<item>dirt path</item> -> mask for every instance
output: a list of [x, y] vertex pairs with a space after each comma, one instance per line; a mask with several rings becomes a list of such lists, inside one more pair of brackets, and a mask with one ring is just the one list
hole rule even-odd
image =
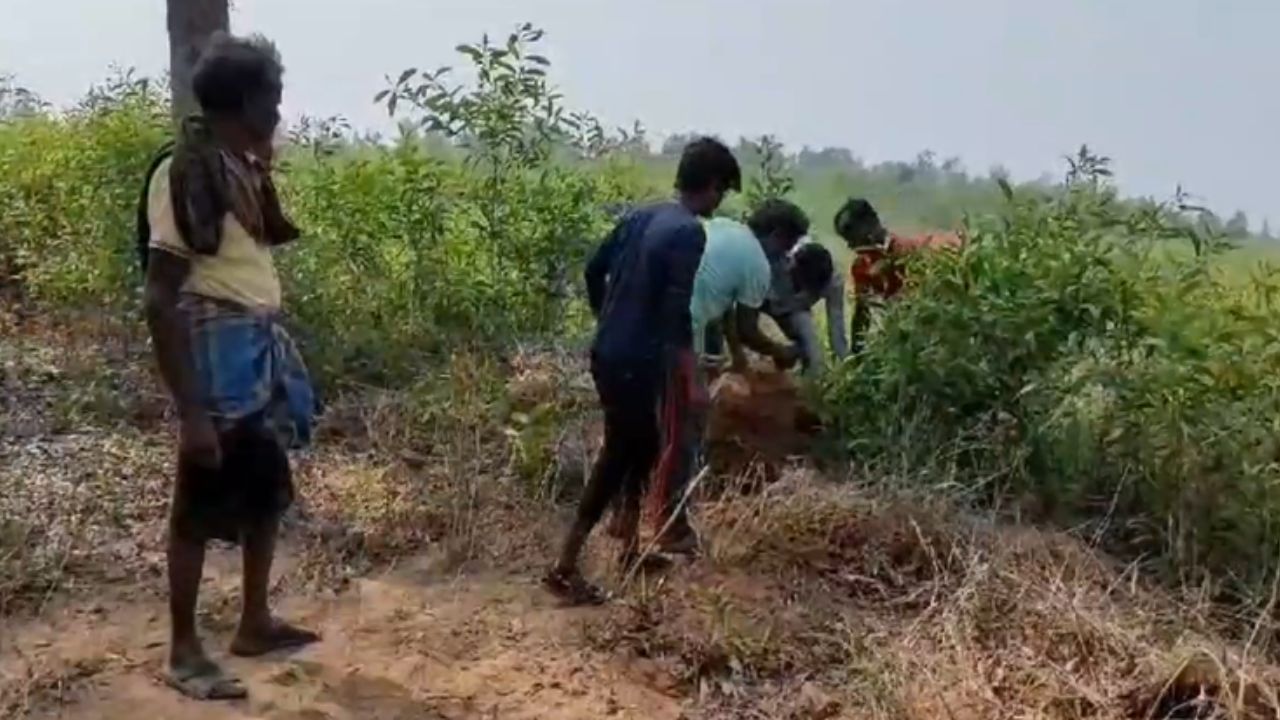
[[[580, 639], [585, 614], [599, 611], [556, 608], [529, 577], [493, 574], [450, 579], [438, 576], [425, 557], [377, 577], [358, 581], [340, 596], [326, 599], [291, 595], [277, 603], [282, 614], [321, 630], [324, 641], [297, 654], [256, 660], [225, 659], [225, 664], [247, 682], [251, 699], [237, 703], [197, 703], [182, 698], [155, 679], [163, 661], [166, 624], [162, 600], [121, 598], [63, 608], [16, 632], [0, 658], [0, 671], [11, 677], [24, 673], [33, 677], [25, 709], [29, 717], [107, 720], [243, 720], [398, 720], [448, 718], [678, 718], [682, 703], [659, 676], [636, 661], [624, 661], [584, 649]], [[234, 561], [219, 556], [211, 580], [214, 611], [202, 619], [209, 648], [222, 660], [234, 616]]]

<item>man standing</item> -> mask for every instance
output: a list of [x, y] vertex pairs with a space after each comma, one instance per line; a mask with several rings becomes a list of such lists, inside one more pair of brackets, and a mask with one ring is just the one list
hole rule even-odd
[[146, 209], [140, 234], [147, 237], [145, 310], [159, 368], [175, 402], [180, 423], [177, 474], [170, 511], [168, 547], [171, 634], [167, 681], [179, 691], [196, 699], [244, 698], [246, 688], [206, 656], [195, 629], [195, 614], [207, 540], [218, 539], [241, 544], [243, 556], [242, 614], [230, 649], [234, 655], [253, 656], [314, 642], [318, 635], [274, 619], [268, 608], [269, 579], [281, 513], [291, 504], [294, 492], [285, 448], [309, 441], [314, 401], [308, 376], [293, 344], [279, 322], [281, 291], [270, 248], [297, 238], [299, 232], [282, 213], [269, 173], [272, 137], [279, 121], [283, 69], [273, 45], [260, 38], [244, 39], [216, 35], [194, 69], [193, 86], [202, 114], [185, 120], [170, 158], [155, 164], [144, 194]]
[[543, 581], [548, 589], [571, 604], [592, 604], [604, 601], [603, 593], [582, 577], [578, 565], [583, 545], [615, 494], [623, 491], [622, 527], [624, 565], [634, 561], [637, 553], [640, 501], [661, 444], [658, 413], [665, 378], [671, 375], [694, 377], [690, 304], [695, 275], [707, 240], [699, 218], [711, 216], [728, 192], [741, 189], [741, 168], [725, 144], [706, 137], [686, 146], [678, 167], [676, 180], [677, 200], [646, 206], [626, 214], [588, 263], [586, 277], [590, 304], [599, 321], [591, 353], [591, 369], [605, 418], [605, 440], [557, 563]]

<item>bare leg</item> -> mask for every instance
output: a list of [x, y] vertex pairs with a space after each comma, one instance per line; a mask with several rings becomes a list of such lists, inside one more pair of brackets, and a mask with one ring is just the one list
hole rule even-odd
[[[171, 638], [166, 680], [174, 689], [194, 699], [201, 700], [239, 699], [246, 696], [246, 690], [236, 678], [224, 674], [221, 668], [207, 657], [200, 642], [196, 627], [196, 610], [205, 554], [204, 541], [185, 538], [177, 530], [177, 519], [171, 516], [167, 545]], [[179, 505], [175, 497], [175, 512]]]
[[171, 635], [169, 663], [172, 670], [186, 669], [211, 664], [204, 652], [197, 633], [195, 615], [205, 555], [205, 543], [181, 539], [171, 528], [169, 535], [167, 549]]
[[244, 533], [242, 540], [243, 572], [242, 613], [238, 629], [230, 650], [237, 656], [257, 656], [278, 650], [300, 647], [320, 640], [316, 633], [289, 625], [272, 617], [268, 602], [270, 577], [279, 525], [278, 520], [273, 518]]

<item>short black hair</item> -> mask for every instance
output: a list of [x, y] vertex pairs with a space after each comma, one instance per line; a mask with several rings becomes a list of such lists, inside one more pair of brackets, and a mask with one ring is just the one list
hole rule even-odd
[[823, 246], [816, 242], [806, 242], [798, 247], [793, 254], [793, 276], [800, 290], [821, 291], [829, 285], [834, 274], [834, 264], [831, 253]]
[[834, 221], [834, 229], [839, 236], [848, 241], [860, 239], [882, 227], [879, 216], [869, 201], [861, 198], [849, 198], [836, 214]]
[[193, 71], [192, 82], [193, 91], [202, 111], [207, 115], [218, 116], [236, 115], [246, 110], [247, 106], [256, 99], [270, 95], [278, 96], [282, 88], [283, 66], [278, 52], [273, 44], [261, 36], [238, 38], [225, 33], [217, 33], [210, 38]]
[[747, 225], [758, 238], [767, 238], [779, 233], [786, 241], [796, 241], [808, 234], [811, 223], [803, 210], [793, 203], [777, 198], [765, 201], [753, 212], [747, 221]]
[[684, 192], [696, 192], [716, 187], [726, 191], [741, 191], [741, 169], [736, 159], [728, 147], [719, 140], [709, 137], [703, 137], [690, 142], [684, 149], [678, 166], [675, 186], [677, 190]]

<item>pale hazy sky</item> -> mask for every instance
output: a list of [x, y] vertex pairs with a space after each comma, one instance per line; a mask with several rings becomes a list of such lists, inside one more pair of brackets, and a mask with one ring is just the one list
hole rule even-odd
[[[546, 29], [553, 73], [571, 104], [620, 125], [639, 118], [655, 135], [692, 129], [714, 131], [734, 140], [740, 134], [775, 133], [792, 145], [843, 145], [868, 160], [911, 159], [923, 149], [962, 157], [972, 170], [1001, 163], [1022, 179], [1061, 169], [1060, 157], [1084, 142], [1113, 157], [1124, 189], [1166, 198], [1180, 182], [1222, 213], [1245, 208], [1256, 227], [1265, 215], [1280, 226], [1280, 52], [1280, 0], [234, 0], [233, 30], [262, 32], [277, 41], [287, 65], [287, 112], [346, 116], [357, 126], [380, 127], [386, 119], [370, 102], [385, 76], [408, 66], [432, 67], [455, 62], [454, 45], [528, 20]], [[0, 0], [0, 72], [14, 72], [24, 84], [57, 103], [69, 102], [116, 63], [158, 73], [167, 63], [163, 0]]]

